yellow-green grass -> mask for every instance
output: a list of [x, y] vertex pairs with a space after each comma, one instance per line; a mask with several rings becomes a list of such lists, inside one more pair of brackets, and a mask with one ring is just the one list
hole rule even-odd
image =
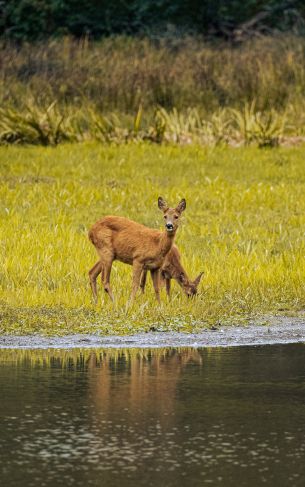
[[[204, 148], [196, 146], [159, 146], [147, 144], [107, 145], [89, 143], [64, 145], [52, 148], [10, 146], [0, 148], [0, 273], [0, 333], [31, 333], [61, 334], [72, 332], [129, 333], [151, 329], [192, 331], [217, 323], [239, 323], [271, 313], [296, 313], [305, 308], [305, 176], [304, 147], [261, 150], [254, 148]], [[157, 198], [160, 194], [173, 205], [183, 196], [187, 201], [187, 209], [176, 239], [186, 269], [193, 278], [203, 269], [205, 273], [196, 299], [188, 300], [177, 285], [173, 284], [172, 301], [168, 302], [163, 290], [161, 307], [157, 306], [150, 281], [144, 296], [139, 295], [132, 308], [126, 308], [131, 286], [131, 267], [117, 262], [113, 264], [112, 283], [116, 301], [113, 306], [99, 285], [100, 300], [97, 307], [93, 306], [87, 272], [97, 260], [97, 255], [87, 236], [87, 230], [98, 219], [107, 214], [122, 215], [152, 227], [162, 228], [162, 215], [157, 207]]]

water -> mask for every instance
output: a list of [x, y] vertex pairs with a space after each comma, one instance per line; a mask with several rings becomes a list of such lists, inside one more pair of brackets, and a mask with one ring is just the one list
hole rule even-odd
[[28, 351], [0, 350], [0, 484], [7, 487], [74, 486], [124, 487], [145, 486], [197, 486], [210, 485], [231, 487], [284, 486], [303, 486], [305, 475], [305, 345], [292, 345], [207, 349], [118, 350], [58, 351]]

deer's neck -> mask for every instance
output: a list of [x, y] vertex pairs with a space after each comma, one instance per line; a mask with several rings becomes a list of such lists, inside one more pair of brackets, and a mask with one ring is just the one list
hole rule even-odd
[[170, 233], [166, 231], [164, 231], [161, 236], [160, 241], [160, 255], [163, 257], [165, 257], [173, 246], [175, 236], [175, 232]]
[[[190, 280], [187, 274], [180, 261], [177, 260], [175, 263], [176, 264], [172, 266], [172, 277], [177, 280], [182, 287], [186, 286], [185, 285], [190, 283]], [[182, 283], [181, 280], [181, 275], [185, 276], [184, 277], [184, 281]]]
[[173, 271], [173, 278], [178, 278], [182, 273], [187, 280], [188, 280], [188, 277], [185, 270], [182, 265], [180, 261], [178, 259], [173, 263], [172, 267]]

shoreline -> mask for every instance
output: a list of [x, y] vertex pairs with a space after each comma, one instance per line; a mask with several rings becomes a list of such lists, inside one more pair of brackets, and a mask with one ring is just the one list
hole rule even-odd
[[89, 334], [73, 334], [62, 336], [22, 335], [0, 335], [0, 349], [59, 349], [88, 348], [112, 348], [116, 349], [125, 348], [161, 348], [194, 347], [192, 348], [251, 346], [297, 343], [305, 343], [305, 317], [299, 318], [273, 317], [268, 325], [230, 326], [223, 326], [216, 330], [207, 329], [197, 333], [163, 332], [150, 332], [124, 336]]

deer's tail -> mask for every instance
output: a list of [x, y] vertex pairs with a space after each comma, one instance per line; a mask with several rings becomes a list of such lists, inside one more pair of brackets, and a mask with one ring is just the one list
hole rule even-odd
[[96, 246], [97, 242], [95, 234], [93, 230], [91, 230], [93, 229], [89, 230], [88, 235], [89, 240], [91, 241], [94, 246]]

